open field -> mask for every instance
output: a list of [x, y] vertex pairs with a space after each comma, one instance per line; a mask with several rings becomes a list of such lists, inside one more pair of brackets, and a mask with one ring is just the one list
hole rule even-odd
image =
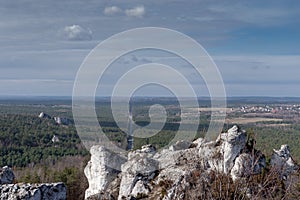
[[283, 120], [284, 119], [274, 118], [257, 117], [250, 118], [240, 117], [236, 117], [238, 118], [234, 118], [226, 119], [226, 123], [231, 124], [233, 123], [238, 124], [246, 124], [250, 123], [265, 122], [282, 122]]
[[283, 127], [290, 126], [293, 124], [283, 123], [278, 123], [280, 124], [277, 123], [273, 124], [262, 124], [257, 126], [268, 127]]
[[221, 108], [215, 107], [217, 108], [205, 107], [196, 108], [199, 110], [197, 111], [204, 112], [230, 112], [231, 110], [231, 108]]

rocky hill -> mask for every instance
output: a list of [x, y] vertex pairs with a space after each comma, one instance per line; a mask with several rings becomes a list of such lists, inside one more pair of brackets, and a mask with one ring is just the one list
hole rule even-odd
[[93, 146], [91, 149], [91, 159], [85, 169], [85, 173], [89, 182], [89, 188], [87, 189], [85, 198], [90, 200], [97, 199], [161, 199], [165, 200], [194, 199], [282, 199], [286, 198], [291, 199], [298, 199], [300, 189], [299, 187], [298, 166], [292, 158], [289, 149], [287, 145], [282, 145], [279, 150], [275, 150], [270, 161], [266, 159], [265, 155], [260, 151], [255, 148], [255, 141], [248, 136], [247, 133], [234, 125], [228, 132], [220, 134], [216, 141], [206, 141], [200, 138], [192, 142], [184, 141], [180, 141], [166, 149], [157, 152], [152, 145], [143, 146], [141, 149], [129, 152], [127, 156], [123, 156], [115, 153], [101, 146]]

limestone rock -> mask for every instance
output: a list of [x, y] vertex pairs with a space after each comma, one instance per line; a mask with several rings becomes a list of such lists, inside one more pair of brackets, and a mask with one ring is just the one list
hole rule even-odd
[[43, 112], [42, 112], [39, 114], [39, 118], [42, 118], [51, 119], [51, 116]]
[[257, 156], [254, 156], [248, 153], [243, 153], [238, 156], [235, 161], [234, 164], [233, 168], [231, 170], [231, 176], [234, 181], [241, 178], [256, 174], [260, 174], [262, 171], [266, 166], [266, 160], [264, 155], [260, 152], [256, 153], [258, 154], [254, 154]]
[[54, 117], [54, 119], [57, 124], [68, 125], [72, 123], [72, 121], [70, 119], [62, 117]]
[[53, 183], [35, 184], [23, 183], [13, 184], [14, 179], [15, 177], [13, 172], [9, 167], [5, 166], [6, 167], [3, 167], [0, 173], [0, 179], [1, 183], [0, 188], [0, 200], [15, 200], [19, 199], [26, 200], [64, 200], [66, 199], [67, 191], [66, 186], [62, 183]]
[[201, 138], [199, 138], [197, 139], [192, 142], [192, 146], [198, 148], [200, 148], [201, 145], [205, 143], [205, 139]]
[[215, 141], [211, 141], [204, 144], [199, 148], [199, 154], [200, 158], [203, 168], [209, 171], [215, 171], [223, 173], [224, 171], [224, 154], [222, 150], [221, 151], [221, 146], [216, 143]]
[[149, 144], [150, 145], [146, 145], [142, 146], [141, 151], [141, 152], [146, 153], [156, 153], [156, 149], [153, 145]]
[[207, 169], [224, 173], [228, 175], [234, 165], [234, 161], [245, 147], [246, 145], [246, 141], [247, 137], [245, 131], [240, 131], [236, 125], [229, 129], [227, 133], [221, 133], [216, 141], [207, 142], [200, 145], [199, 150], [199, 154], [203, 162], [203, 164]]
[[[192, 191], [196, 195], [194, 199], [203, 199], [201, 194], [197, 194], [195, 184], [206, 183], [202, 185], [205, 189], [205, 184], [213, 180], [213, 177], [219, 175], [227, 175], [232, 178], [235, 183], [239, 179], [244, 182], [247, 177], [256, 174], [260, 174], [266, 166], [266, 159], [262, 152], [255, 149], [250, 141], [247, 142], [247, 136], [245, 131], [240, 130], [238, 126], [234, 126], [226, 132], [220, 134], [216, 141], [206, 141], [203, 139], [198, 139], [191, 143], [190, 142], [180, 141], [168, 148], [157, 152], [153, 145], [145, 145], [140, 149], [128, 152], [128, 160], [100, 146], [94, 146], [91, 150], [91, 160], [86, 167], [85, 172], [89, 182], [89, 187], [86, 193], [86, 197], [98, 194], [100, 199], [135, 199], [142, 198], [171, 200], [176, 199], [183, 199], [186, 191]], [[280, 150], [275, 150], [271, 160], [271, 165], [280, 169], [283, 177], [286, 177], [295, 170], [298, 169], [290, 154], [289, 148], [284, 144]]]
[[226, 134], [221, 134], [221, 138], [220, 139], [224, 141], [222, 145], [222, 149], [221, 150], [223, 154], [224, 158], [224, 173], [228, 174], [233, 166], [235, 158], [240, 154], [242, 149], [245, 147], [246, 143], [247, 136], [245, 131], [240, 131], [238, 127], [236, 125], [231, 128], [231, 130], [230, 128]]
[[281, 148], [278, 150], [273, 149], [273, 154], [271, 158], [271, 166], [279, 173], [282, 178], [282, 179], [286, 180], [290, 174], [294, 172], [299, 168], [292, 158], [290, 152], [289, 146], [285, 144], [286, 145], [281, 145]]
[[186, 141], [180, 140], [182, 141], [178, 141], [174, 144], [169, 147], [169, 148], [171, 151], [175, 151], [187, 149], [191, 146], [192, 143], [188, 141]]
[[140, 148], [142, 149], [133, 150], [135, 151], [130, 151], [128, 154], [128, 160], [129, 160], [134, 157], [138, 155], [143, 157], [144, 156], [151, 157], [156, 153], [156, 149], [153, 145], [149, 144], [147, 145], [145, 145]]
[[126, 158], [125, 158], [118, 154], [104, 147], [98, 146], [93, 146], [90, 151], [91, 153], [91, 159], [88, 163], [84, 171], [89, 183], [89, 188], [86, 190], [85, 197], [86, 198], [90, 197], [89, 196], [97, 194], [105, 190], [109, 183], [113, 181], [121, 171], [121, 165], [126, 162]]
[[6, 166], [2, 168], [0, 172], [0, 184], [9, 184], [13, 183], [15, 177], [13, 171], [7, 166]]
[[142, 155], [137, 154], [137, 155], [128, 160], [127, 162], [122, 165], [122, 177], [120, 185], [119, 195], [118, 199], [120, 200], [125, 197], [126, 198], [131, 197], [129, 196], [137, 197], [134, 195], [136, 195], [140, 192], [144, 191], [145, 192], [149, 190], [146, 188], [150, 188], [149, 182], [154, 178], [158, 170], [158, 166], [159, 166], [157, 161], [144, 155], [140, 156]]
[[144, 195], [145, 196], [149, 194], [150, 190], [148, 185], [143, 182], [145, 181], [139, 180], [138, 180], [132, 190], [131, 195], [135, 197], [142, 196]]
[[27, 184], [22, 183], [18, 184], [6, 184], [1, 186], [0, 189], [0, 199], [3, 200], [14, 200], [18, 199], [27, 200], [66, 200], [66, 195], [67, 191], [66, 187], [63, 183], [39, 184]]
[[60, 142], [59, 137], [55, 135], [54, 135], [51, 140], [53, 143], [57, 143]]

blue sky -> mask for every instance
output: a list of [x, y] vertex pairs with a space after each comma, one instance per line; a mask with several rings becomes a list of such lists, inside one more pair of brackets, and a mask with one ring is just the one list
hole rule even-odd
[[[223, 77], [228, 96], [300, 96], [300, 65], [300, 1], [258, 0], [247, 1], [239, 0], [222, 1], [212, 0], [161, 0], [157, 1], [139, 0], [74, 0], [70, 1], [64, 0], [59, 1], [47, 0], [42, 1], [36, 0], [0, 0], [0, 95], [68, 96], [72, 95], [73, 84], [77, 71], [85, 57], [100, 42], [114, 34], [133, 28], [150, 26], [170, 28], [181, 32], [197, 40], [207, 51], [215, 61]], [[115, 66], [116, 71], [124, 65], [133, 65], [156, 61], [172, 65], [184, 65], [185, 64], [169, 56], [163, 57], [157, 53], [144, 51], [131, 54], [120, 59]], [[206, 96], [205, 92], [199, 92], [198, 96]], [[199, 81], [199, 88], [204, 88], [203, 83]]]

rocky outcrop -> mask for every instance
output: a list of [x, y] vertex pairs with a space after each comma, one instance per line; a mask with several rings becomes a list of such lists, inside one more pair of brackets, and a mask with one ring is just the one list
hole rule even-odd
[[18, 184], [9, 184], [1, 185], [0, 188], [0, 199], [3, 200], [15, 200], [19, 199], [26, 200], [66, 200], [66, 186], [62, 183], [40, 184], [25, 184], [22, 183]]
[[120, 185], [119, 196], [119, 200], [133, 196], [135, 197], [141, 194], [146, 195], [151, 191], [151, 186], [149, 182], [153, 180], [157, 173], [159, 168], [157, 167], [159, 166], [158, 161], [155, 160], [150, 157], [147, 156], [147, 153], [142, 154], [139, 152], [134, 156], [132, 155], [130, 159], [125, 163], [122, 166], [122, 172], [121, 177], [122, 177]]
[[84, 171], [89, 183], [89, 187], [85, 193], [85, 199], [91, 196], [102, 192], [106, 190], [109, 185], [117, 176], [121, 171], [121, 165], [125, 163], [127, 159], [124, 157], [119, 155], [104, 147], [100, 146], [93, 146], [90, 151], [91, 155], [91, 159], [88, 163]]
[[15, 178], [13, 171], [8, 167], [6, 166], [2, 168], [0, 172], [0, 182], [1, 186], [3, 184], [9, 184], [13, 183], [13, 182]]
[[221, 151], [218, 153], [223, 154], [223, 158], [224, 164], [223, 170], [226, 174], [230, 172], [234, 164], [234, 161], [241, 152], [241, 150], [245, 147], [246, 143], [247, 136], [245, 131], [240, 131], [238, 127], [234, 126], [230, 129], [229, 129], [227, 133], [222, 133], [219, 137], [216, 142], [221, 144]]
[[42, 112], [39, 114], [39, 118], [51, 119], [51, 116], [43, 112]]
[[231, 170], [230, 174], [233, 180], [242, 179], [240, 178], [248, 177], [251, 175], [253, 175], [260, 174], [265, 167], [266, 169], [266, 160], [264, 155], [259, 151], [255, 151], [254, 154], [250, 153], [243, 153], [241, 154], [235, 159], [234, 164]]
[[281, 145], [281, 148], [278, 150], [273, 149], [273, 154], [271, 158], [271, 164], [276, 171], [276, 172], [280, 174], [280, 175], [283, 180], [287, 180], [290, 175], [295, 172], [299, 169], [298, 165], [297, 165], [291, 156], [289, 146], [285, 144], [286, 145]]
[[[222, 174], [227, 177], [226, 180], [233, 180], [230, 182], [238, 182], [238, 180], [244, 180], [248, 177], [256, 174], [260, 174], [266, 166], [266, 159], [262, 152], [254, 149], [253, 144], [248, 139], [246, 132], [241, 130], [236, 126], [234, 126], [226, 132], [220, 134], [216, 141], [206, 141], [200, 138], [192, 142], [180, 141], [172, 145], [167, 149], [156, 151], [153, 145], [148, 145], [141, 147], [143, 148], [128, 153], [127, 159], [114, 153], [109, 150], [99, 146], [95, 146], [91, 148], [91, 160], [88, 164], [85, 171], [89, 181], [89, 187], [86, 193], [86, 198], [97, 195], [97, 199], [138, 199], [142, 198], [172, 200], [177, 199], [188, 199], [185, 192], [195, 190], [194, 193], [198, 193], [195, 185], [200, 184], [202, 189], [208, 185], [202, 184], [214, 181], [216, 174]], [[295, 169], [287, 148], [283, 147], [279, 151], [275, 151], [271, 162], [273, 166], [278, 166], [286, 169], [282, 174], [287, 174], [290, 170]], [[205, 196], [198, 196], [190, 199], [205, 199]], [[110, 169], [107, 165], [111, 166]]]
[[64, 117], [60, 117], [56, 116], [57, 117], [52, 117], [49, 115], [43, 112], [41, 112], [38, 117], [44, 119], [50, 119], [54, 120], [57, 124], [64, 125], [68, 125], [73, 123], [72, 120], [69, 119]]
[[53, 143], [57, 143], [60, 142], [59, 137], [55, 135], [54, 135], [51, 140]]
[[211, 170], [219, 172], [226, 174], [230, 174], [233, 180], [255, 174], [261, 173], [261, 170], [266, 166], [266, 162], [265, 157], [261, 152], [254, 149], [247, 144], [247, 135], [245, 131], [239, 130], [238, 126], [234, 126], [225, 133], [221, 133], [215, 142], [210, 142], [204, 143], [200, 146], [199, 151], [200, 156], [203, 161], [203, 165], [207, 170]]
[[192, 144], [191, 142], [187, 141], [177, 141], [177, 142], [169, 147], [169, 150], [174, 151], [183, 150], [189, 148]]
[[54, 117], [54, 119], [57, 124], [68, 125], [72, 123], [72, 121], [70, 119], [62, 117]]
[[17, 199], [24, 200], [66, 200], [67, 189], [65, 185], [62, 183], [51, 183], [37, 184], [21, 183], [13, 184], [14, 180], [15, 177], [13, 172], [9, 167], [5, 166], [6, 167], [3, 167], [0, 173], [0, 179], [1, 183], [0, 188], [0, 200], [19, 200]]

